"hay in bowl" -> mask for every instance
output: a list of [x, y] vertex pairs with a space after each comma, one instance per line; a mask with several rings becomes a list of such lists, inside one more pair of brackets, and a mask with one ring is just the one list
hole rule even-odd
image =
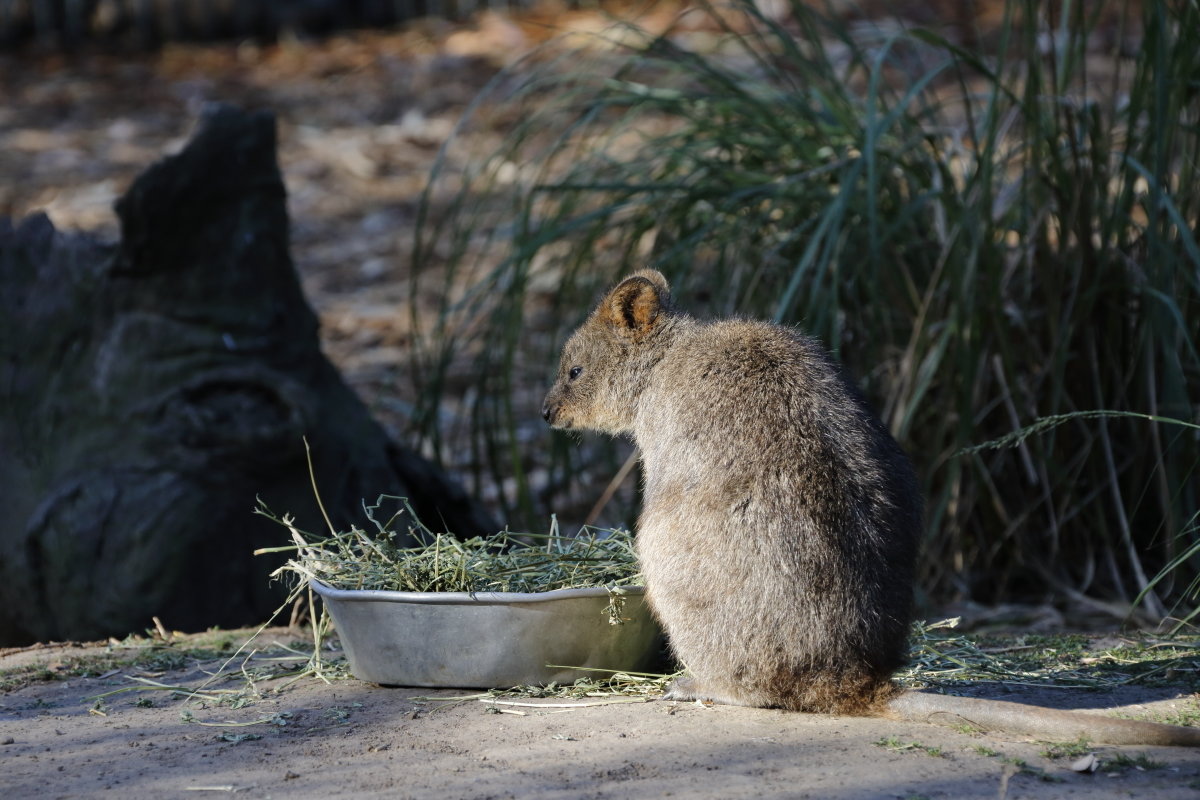
[[[646, 606], [631, 535], [627, 531], [584, 528], [577, 536], [561, 536], [554, 521], [548, 534], [515, 534], [508, 531], [461, 541], [448, 534], [435, 533], [419, 523], [404, 499], [383, 497], [365, 510], [374, 532], [355, 528], [325, 537], [301, 534], [287, 517], [276, 518], [260, 504], [258, 512], [290, 528], [293, 545], [269, 550], [295, 552], [278, 573], [305, 581], [321, 596], [337, 627], [354, 676], [383, 685], [490, 688], [575, 681], [581, 668], [641, 672], [655, 661], [661, 646], [661, 635]], [[401, 547], [394, 525], [403, 518], [418, 545]], [[389, 501], [396, 510], [385, 522], [379, 512]]]

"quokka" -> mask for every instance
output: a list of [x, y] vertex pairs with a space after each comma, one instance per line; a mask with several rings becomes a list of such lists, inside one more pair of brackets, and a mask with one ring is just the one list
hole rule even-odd
[[543, 405], [543, 417], [554, 427], [632, 436], [641, 453], [645, 500], [635, 536], [650, 604], [689, 675], [670, 686], [665, 698], [816, 712], [882, 716], [1001, 729], [1009, 732], [1105, 743], [1200, 745], [1200, 730], [991, 701], [900, 690], [891, 677], [905, 661], [923, 508], [911, 462], [821, 344], [791, 328], [747, 320], [701, 322], [674, 308], [666, 279], [657, 271], [643, 269], [613, 287], [564, 347], [556, 380]]

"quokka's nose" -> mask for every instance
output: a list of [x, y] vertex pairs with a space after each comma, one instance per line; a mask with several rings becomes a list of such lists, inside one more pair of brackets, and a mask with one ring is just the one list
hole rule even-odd
[[541, 411], [543, 419], [548, 422], [552, 421], [553, 414], [553, 410], [548, 402], [544, 402], [543, 406]]

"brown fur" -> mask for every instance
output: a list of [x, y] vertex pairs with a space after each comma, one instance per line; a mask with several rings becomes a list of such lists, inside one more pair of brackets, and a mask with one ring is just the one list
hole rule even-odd
[[699, 322], [673, 309], [666, 279], [646, 269], [615, 286], [564, 347], [557, 379], [542, 408], [553, 427], [632, 435], [641, 450], [645, 489], [637, 540], [649, 600], [690, 676], [674, 682], [666, 698], [833, 713], [878, 714], [909, 721], [959, 723], [1051, 738], [1089, 738], [1093, 743], [1197, 745], [1200, 730], [968, 698], [899, 691], [890, 675], [904, 662], [921, 517], [919, 493], [909, 460], [819, 344], [792, 329], [749, 321]]
[[904, 662], [921, 515], [919, 494], [909, 461], [819, 344], [792, 329], [749, 321], [699, 322], [673, 309], [666, 280], [657, 272], [643, 270], [616, 286], [564, 347], [558, 379], [546, 399], [544, 414], [554, 427], [591, 429], [633, 436], [642, 452], [646, 497], [636, 540], [650, 599], [676, 654], [693, 676], [672, 686], [669, 697], [810, 711], [865, 713], [894, 691], [889, 677]]

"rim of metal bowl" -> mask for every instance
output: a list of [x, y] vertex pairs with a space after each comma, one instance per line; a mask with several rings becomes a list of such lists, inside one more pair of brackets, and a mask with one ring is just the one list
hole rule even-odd
[[[609, 596], [608, 587], [595, 587], [555, 590], [544, 592], [523, 593], [519, 592], [415, 592], [361, 589], [337, 589], [314, 578], [310, 578], [310, 585], [321, 597], [333, 600], [356, 602], [387, 602], [434, 605], [494, 605], [545, 602], [578, 597]], [[622, 586], [617, 588], [627, 595], [644, 595], [644, 586]]]

